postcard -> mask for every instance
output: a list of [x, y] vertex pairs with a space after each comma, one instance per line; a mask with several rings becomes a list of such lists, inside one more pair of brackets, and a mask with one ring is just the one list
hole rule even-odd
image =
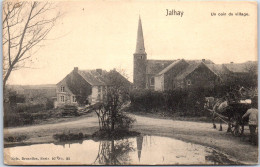
[[120, 1], [110, 0], [48, 1], [44, 0], [36, 1], [5, 0], [2, 5], [3, 77], [4, 137], [4, 163], [8, 165], [254, 165], [258, 164], [258, 71], [257, 48], [257, 2], [251, 1], [181, 1], [153, 0], [148, 2], [143, 0]]

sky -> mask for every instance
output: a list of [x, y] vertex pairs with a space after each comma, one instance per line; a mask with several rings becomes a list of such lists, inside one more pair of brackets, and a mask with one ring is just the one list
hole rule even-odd
[[[44, 41], [43, 46], [34, 56], [33, 62], [29, 68], [19, 70], [12, 73], [7, 84], [29, 85], [44, 84], [56, 84], [61, 80], [76, 67], [83, 69], [94, 69], [101, 68], [107, 70], [115, 69], [113, 68], [124, 70], [131, 82], [133, 74], [133, 54], [135, 51], [139, 14], [142, 20], [145, 47], [148, 59], [161, 59], [166, 60], [183, 59], [209, 59], [217, 64], [233, 62], [239, 63], [251, 60], [257, 61], [257, 3], [249, 2], [187, 2], [160, 0], [153, 0], [148, 2], [143, 0], [138, 1], [134, 0], [119, 1], [113, 0], [90, 0], [86, 1], [57, 1], [57, 10], [63, 14], [47, 37], [48, 40]], [[182, 17], [176, 15], [166, 16], [166, 9], [184, 12]], [[250, 16], [228, 16], [230, 12], [235, 14], [236, 12], [248, 13]], [[227, 13], [227, 16], [219, 16], [218, 13]], [[211, 12], [215, 12], [217, 16], [211, 16]]]

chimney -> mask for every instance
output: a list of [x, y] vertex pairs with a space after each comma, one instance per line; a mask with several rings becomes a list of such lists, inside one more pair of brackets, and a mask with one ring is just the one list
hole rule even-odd
[[74, 67], [74, 71], [73, 69], [74, 72], [78, 72], [78, 67]]
[[202, 59], [202, 62], [205, 63], [206, 62], [205, 59]]
[[96, 73], [97, 71], [101, 76], [102, 74], [102, 69], [96, 69]]

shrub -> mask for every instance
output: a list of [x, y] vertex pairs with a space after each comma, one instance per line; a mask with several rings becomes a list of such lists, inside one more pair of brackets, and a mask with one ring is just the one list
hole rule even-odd
[[130, 129], [132, 125], [136, 120], [130, 116], [123, 113], [118, 113], [116, 117], [114, 118], [116, 118], [115, 123], [115, 129], [118, 130], [129, 130], [129, 127]]
[[43, 104], [34, 104], [24, 103], [20, 103], [22, 104], [18, 104], [16, 109], [15, 110], [19, 112], [32, 112], [30, 113], [34, 112], [37, 112], [41, 110], [44, 110], [45, 109], [45, 105]]
[[132, 106], [131, 110], [144, 110], [148, 112], [157, 111], [162, 111], [173, 112], [178, 113], [176, 112], [181, 112], [183, 116], [201, 116], [205, 115], [204, 108], [205, 97], [209, 96], [220, 97], [224, 95], [224, 93], [230, 88], [223, 86], [211, 88], [205, 88], [201, 87], [185, 89], [180, 89], [170, 90], [162, 92], [158, 92], [151, 90], [133, 90], [130, 94], [131, 106]]
[[84, 136], [82, 132], [78, 133], [72, 133], [64, 134], [66, 133], [58, 134], [54, 134], [53, 137], [55, 140], [63, 141], [67, 141], [80, 140], [86, 139], [90, 137], [90, 136], [86, 134]]
[[148, 111], [152, 109], [152, 108], [161, 107], [163, 106], [164, 102], [164, 94], [162, 94], [162, 93], [149, 90], [133, 90], [130, 94], [130, 99], [132, 104], [136, 106], [140, 106], [140, 105], [146, 109]]

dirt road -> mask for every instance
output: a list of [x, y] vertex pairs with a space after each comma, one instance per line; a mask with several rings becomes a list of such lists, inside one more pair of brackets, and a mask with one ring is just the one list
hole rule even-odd
[[[212, 128], [212, 124], [208, 123], [193, 122], [185, 121], [180, 121], [165, 119], [148, 118], [148, 117], [134, 115], [136, 122], [133, 127], [133, 130], [149, 135], [157, 135], [171, 137], [189, 142], [195, 143], [203, 145], [212, 147], [225, 153], [244, 163], [249, 164], [256, 164], [258, 161], [258, 148], [249, 144], [244, 138], [232, 136], [229, 132], [228, 135], [225, 131], [227, 127], [223, 125], [224, 131], [220, 132], [217, 130]], [[52, 138], [53, 134], [65, 132], [77, 133], [81, 132], [85, 134], [91, 134], [98, 130], [98, 126], [97, 117], [93, 114], [87, 117], [85, 116], [79, 119], [73, 120], [73, 119], [67, 122], [63, 122], [40, 125], [29, 126], [25, 127], [8, 128], [4, 129], [4, 133], [5, 137], [12, 136], [25, 135], [30, 138], [24, 142], [30, 144], [52, 142], [56, 141]]]

